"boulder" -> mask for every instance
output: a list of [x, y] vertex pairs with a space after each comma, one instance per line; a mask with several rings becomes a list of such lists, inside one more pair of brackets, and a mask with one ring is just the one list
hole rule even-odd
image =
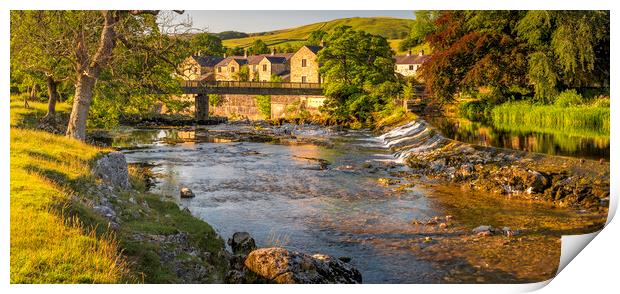
[[255, 240], [251, 237], [249, 233], [245, 232], [235, 232], [232, 237], [228, 239], [227, 243], [230, 245], [234, 254], [240, 254], [245, 255], [256, 248]]
[[180, 197], [183, 198], [191, 198], [195, 197], [195, 195], [192, 190], [186, 187], [182, 187], [180, 191]]
[[245, 266], [251, 271], [257, 275], [271, 282], [280, 283], [299, 283], [303, 284], [314, 283], [362, 283], [362, 278], [361, 273], [351, 265], [340, 260], [321, 254], [310, 255], [277, 247], [263, 248], [252, 251], [247, 257], [245, 261]]
[[107, 184], [124, 189], [130, 188], [128, 169], [125, 157], [121, 152], [112, 152], [105, 155], [97, 161], [93, 169], [92, 173], [95, 178], [100, 179]]
[[482, 225], [473, 229], [472, 232], [478, 235], [482, 236], [486, 236], [491, 235], [493, 234], [495, 230], [492, 226], [486, 225]]

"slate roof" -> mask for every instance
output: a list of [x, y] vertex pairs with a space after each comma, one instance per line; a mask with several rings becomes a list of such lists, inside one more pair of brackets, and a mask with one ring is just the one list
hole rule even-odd
[[310, 45], [309, 45], [304, 46], [306, 47], [311, 51], [316, 54], [323, 48], [322, 46]]
[[427, 61], [432, 56], [428, 55], [402, 55], [398, 56], [395, 56], [396, 62], [396, 64], [421, 64]]
[[223, 59], [222, 57], [214, 56], [210, 56], [192, 55], [191, 57], [202, 67], [213, 67]]
[[228, 57], [224, 58], [214, 66], [224, 66], [228, 65], [231, 61], [235, 60], [238, 64], [243, 65], [247, 64], [247, 59], [243, 56], [230, 56]]

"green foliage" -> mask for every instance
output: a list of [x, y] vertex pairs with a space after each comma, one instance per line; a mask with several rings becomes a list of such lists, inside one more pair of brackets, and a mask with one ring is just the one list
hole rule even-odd
[[583, 97], [579, 94], [578, 94], [576, 90], [572, 89], [564, 91], [557, 96], [555, 100], [554, 105], [561, 107], [567, 107], [576, 106], [580, 105], [584, 103], [584, 101]]
[[477, 100], [464, 102], [459, 105], [459, 115], [472, 121], [483, 121], [490, 117], [493, 108], [493, 104], [484, 98], [483, 100]]
[[427, 35], [428, 35], [434, 31], [436, 27], [434, 23], [440, 13], [437, 11], [414, 11], [415, 19], [412, 25], [409, 33], [406, 38], [399, 43], [399, 51], [407, 51], [407, 50], [420, 45], [424, 43]]
[[593, 101], [591, 105], [594, 107], [609, 108], [610, 106], [610, 98], [608, 97], [599, 97]]
[[270, 82], [284, 82], [283, 78], [281, 76], [274, 74], [272, 74], [270, 78]]
[[512, 93], [513, 88], [525, 89], [529, 88], [534, 95], [535, 100], [542, 103], [550, 103], [557, 94], [558, 89], [590, 87], [609, 87], [609, 11], [444, 11], [434, 20], [435, 28], [426, 37], [433, 50], [433, 58], [422, 67], [422, 74], [435, 99], [442, 101], [450, 101], [459, 92], [473, 91], [479, 87], [490, 87], [499, 101], [504, 101], [513, 96], [518, 97], [524, 95], [523, 91]]
[[214, 107], [221, 106], [221, 105], [223, 102], [223, 96], [219, 94], [210, 94], [208, 95], [209, 105]]
[[244, 54], [244, 52], [243, 48], [239, 47], [240, 46], [236, 46], [231, 48], [226, 48], [226, 55], [229, 56], [240, 56]]
[[242, 65], [237, 72], [234, 73], [233, 78], [237, 81], [249, 81], [249, 67], [246, 65]]
[[323, 30], [319, 29], [320, 30], [313, 31], [309, 36], [306, 42], [307, 45], [312, 45], [316, 46], [321, 44], [321, 42], [326, 36], [327, 34], [328, 33]]
[[192, 36], [190, 43], [191, 49], [195, 52], [199, 52], [203, 55], [218, 56], [222, 56], [225, 50], [222, 44], [222, 40], [215, 35], [207, 33], [200, 33]]
[[252, 44], [248, 47], [247, 51], [248, 55], [256, 55], [269, 53], [270, 51], [266, 43], [260, 39], [257, 39], [252, 42]]
[[507, 103], [494, 107], [492, 111], [492, 115], [493, 125], [505, 128], [527, 128], [531, 131], [550, 133], [562, 133], [566, 135], [583, 136], [609, 136], [610, 128], [610, 109], [606, 107], [586, 106], [580, 106], [562, 107], [554, 105], [534, 105], [523, 102], [517, 102], [515, 103]]
[[271, 96], [267, 95], [258, 95], [256, 96], [255, 97], [255, 101], [258, 107], [259, 111], [264, 117], [265, 119], [269, 119], [271, 116]]
[[400, 86], [393, 71], [394, 66], [393, 53], [386, 39], [382, 37], [369, 34], [362, 31], [356, 31], [347, 26], [342, 26], [335, 29], [326, 39], [326, 46], [323, 50], [319, 51], [318, 60], [322, 65], [320, 69], [322, 77], [327, 81], [324, 85], [324, 93], [328, 98], [323, 109], [337, 121], [355, 121], [359, 123], [369, 123], [372, 117], [371, 112], [378, 110], [396, 97], [400, 90]]

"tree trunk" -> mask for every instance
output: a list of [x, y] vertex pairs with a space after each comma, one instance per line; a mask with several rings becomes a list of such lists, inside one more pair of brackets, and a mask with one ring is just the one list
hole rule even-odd
[[48, 102], [48, 109], [47, 113], [43, 119], [43, 121], [53, 121], [55, 117], [55, 107], [58, 100], [57, 83], [54, 79], [53, 76], [47, 76], [47, 80], [48, 96], [49, 97]]
[[96, 79], [83, 74], [78, 76], [76, 84], [75, 96], [71, 114], [68, 125], [66, 135], [73, 138], [84, 141], [86, 138], [86, 124], [89, 108], [91, 104], [93, 91]]
[[117, 17], [113, 11], [103, 11], [104, 19], [104, 25], [99, 42], [98, 48], [91, 61], [88, 55], [88, 52], [83, 35], [77, 42], [76, 52], [78, 67], [74, 101], [66, 132], [66, 136], [84, 141], [86, 138], [86, 124], [89, 108], [92, 102], [93, 90], [98, 77], [103, 67], [107, 65], [111, 56], [115, 43], [116, 35], [114, 30], [114, 26], [117, 22]]

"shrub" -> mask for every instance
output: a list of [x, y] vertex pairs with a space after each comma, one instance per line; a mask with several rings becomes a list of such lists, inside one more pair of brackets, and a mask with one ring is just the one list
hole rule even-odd
[[610, 97], [599, 97], [592, 102], [592, 106], [595, 107], [609, 108], [610, 106]]
[[556, 106], [563, 107], [577, 106], [578, 105], [583, 104], [584, 101], [582, 95], [578, 94], [576, 90], [572, 89], [568, 90], [566, 90], [559, 94], [556, 98], [554, 103]]
[[256, 97], [255, 95], [255, 100], [258, 107], [259, 111], [265, 118], [265, 119], [269, 119], [271, 116], [271, 96], [265, 95], [257, 95]]
[[221, 106], [221, 105], [223, 102], [223, 96], [218, 94], [209, 94], [208, 97], [209, 105], [214, 107]]
[[490, 117], [493, 106], [492, 104], [485, 100], [477, 100], [475, 101], [470, 101], [464, 102], [459, 105], [459, 112], [460, 116], [468, 119], [472, 121], [482, 121]]

